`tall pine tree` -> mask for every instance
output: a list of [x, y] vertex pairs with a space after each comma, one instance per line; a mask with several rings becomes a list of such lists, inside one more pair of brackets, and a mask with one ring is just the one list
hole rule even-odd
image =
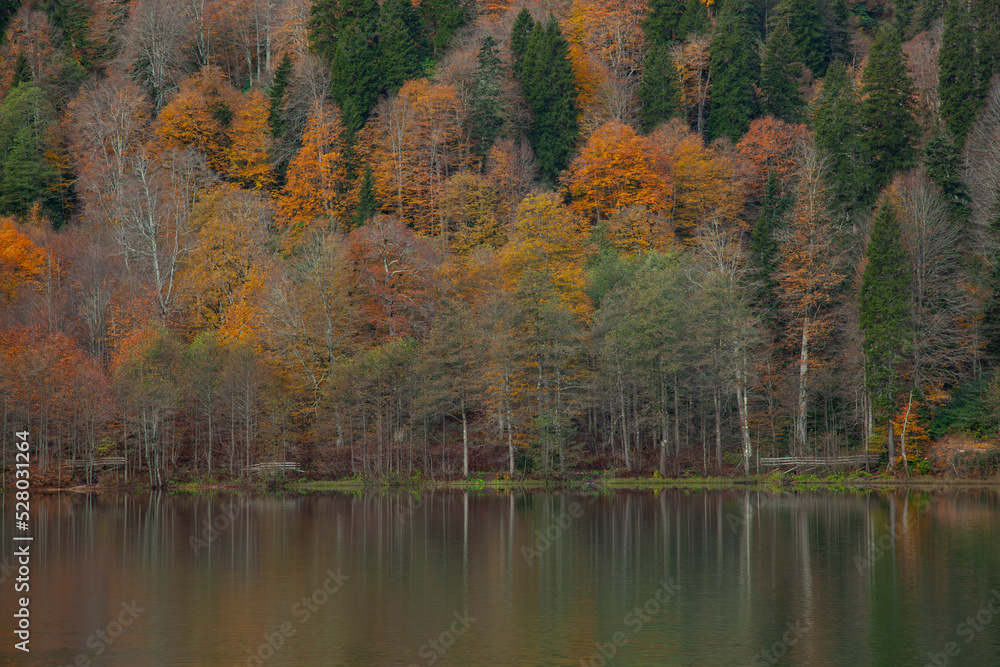
[[473, 88], [470, 96], [469, 111], [470, 136], [476, 151], [482, 159], [500, 134], [507, 118], [506, 111], [503, 104], [501, 86], [503, 75], [503, 64], [499, 55], [499, 48], [492, 36], [487, 35], [484, 39], [478, 55], [476, 72], [473, 77]]
[[535, 23], [526, 46], [521, 66], [521, 87], [532, 117], [532, 125], [529, 136], [538, 159], [540, 177], [550, 185], [555, 184], [558, 175], [568, 164], [579, 132], [576, 79], [570, 58], [568, 42], [563, 36], [555, 18], [551, 16], [546, 24]]
[[640, 120], [643, 130], [649, 131], [676, 114], [679, 96], [677, 72], [670, 54], [669, 47], [665, 44], [653, 44], [647, 52], [643, 65], [642, 76], [638, 93], [638, 98], [641, 103]]
[[512, 59], [512, 69], [516, 75], [520, 76], [522, 64], [529, 40], [535, 25], [535, 23], [531, 14], [526, 7], [522, 7], [516, 18], [511, 31], [510, 44], [510, 48]]
[[387, 92], [392, 93], [397, 92], [407, 80], [418, 77], [423, 69], [424, 62], [428, 54], [428, 45], [423, 33], [419, 18], [410, 0], [384, 0], [379, 15], [378, 27], [380, 60], [379, 64], [382, 76], [382, 82]]
[[799, 78], [802, 72], [802, 64], [796, 60], [796, 50], [792, 41], [791, 34], [784, 23], [779, 23], [770, 33], [767, 41], [761, 75], [762, 112], [791, 123], [802, 123], [804, 103], [799, 88]]
[[979, 86], [979, 98], [984, 99], [988, 93], [993, 76], [1000, 72], [1000, 4], [994, 0], [976, 0], [974, 7], [977, 22], [976, 29], [977, 78]]
[[861, 150], [859, 137], [861, 128], [859, 101], [853, 79], [843, 62], [836, 61], [829, 67], [822, 86], [822, 95], [815, 112], [814, 121], [815, 143], [828, 162], [828, 174], [834, 185], [834, 197], [843, 208], [851, 210], [860, 197], [860, 193], [867, 181], [867, 163]]
[[650, 45], [665, 45], [678, 39], [678, 25], [685, 12], [685, 0], [649, 0], [647, 14], [643, 21], [642, 26]]
[[756, 271], [755, 279], [754, 302], [766, 320], [773, 321], [777, 314], [780, 303], [776, 294], [777, 282], [773, 275], [777, 267], [778, 259], [778, 246], [773, 233], [781, 227], [785, 216], [792, 204], [791, 198], [782, 194], [780, 180], [775, 169], [770, 169], [757, 221], [751, 234], [750, 244], [751, 262]]
[[308, 27], [311, 47], [329, 66], [332, 74], [332, 95], [340, 106], [345, 127], [351, 135], [361, 128], [378, 98], [386, 90], [381, 65], [381, 50], [378, 42], [379, 6], [377, 0], [318, 0], [312, 5]]
[[751, 10], [746, 0], [729, 0], [720, 11], [716, 30], [710, 48], [710, 72], [713, 84], [706, 130], [709, 141], [726, 135], [736, 143], [748, 129], [750, 121], [757, 117], [758, 103], [755, 91], [759, 83], [760, 69], [758, 38], [751, 21]]
[[710, 20], [706, 6], [703, 0], [688, 0], [685, 6], [684, 12], [678, 23], [676, 34], [677, 41], [681, 41], [693, 34], [701, 34], [709, 32], [711, 25]]
[[830, 51], [825, 26], [817, 0], [781, 0], [775, 9], [772, 18], [772, 26], [786, 25], [796, 50], [795, 59], [805, 64], [817, 78], [825, 75]]
[[911, 335], [910, 300], [911, 273], [909, 260], [901, 241], [901, 227], [895, 208], [885, 201], [873, 217], [870, 237], [867, 248], [867, 265], [863, 274], [859, 297], [859, 314], [860, 328], [864, 336], [863, 349], [865, 356], [865, 384], [871, 397], [876, 420], [887, 420], [892, 416], [895, 398], [901, 387], [901, 368]]
[[945, 12], [943, 37], [938, 59], [939, 67], [938, 89], [940, 97], [940, 111], [942, 118], [954, 137], [957, 145], [961, 147], [975, 114], [979, 97], [979, 89], [976, 79], [975, 35], [970, 13], [965, 0], [950, 0]]
[[862, 74], [860, 115], [862, 123], [861, 145], [870, 164], [868, 188], [863, 201], [867, 204], [873, 202], [878, 193], [896, 173], [914, 166], [916, 155], [916, 142], [919, 135], [919, 128], [913, 114], [914, 88], [901, 47], [898, 32], [891, 26], [882, 26], [871, 49], [867, 64]]

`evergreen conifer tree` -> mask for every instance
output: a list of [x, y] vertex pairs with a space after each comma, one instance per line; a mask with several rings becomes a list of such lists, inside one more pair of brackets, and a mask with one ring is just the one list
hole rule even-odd
[[804, 102], [800, 93], [798, 79], [802, 70], [802, 64], [795, 59], [796, 51], [789, 31], [784, 23], [780, 23], [769, 33], [761, 73], [762, 112], [791, 123], [802, 123]]
[[638, 95], [641, 104], [640, 119], [642, 128], [647, 132], [676, 114], [679, 97], [677, 74], [667, 44], [653, 44], [649, 49], [645, 58]]
[[979, 86], [978, 99], [984, 99], [988, 92], [993, 78], [1000, 70], [1000, 3], [993, 0], [978, 0], [973, 4], [977, 22], [976, 29], [977, 78]]
[[311, 9], [309, 24], [309, 39], [313, 51], [329, 64], [332, 75], [332, 94], [341, 108], [343, 122], [348, 134], [352, 135], [361, 128], [379, 96], [386, 89], [380, 64], [381, 50], [378, 43], [379, 7], [377, 0], [316, 0]]
[[521, 87], [532, 117], [532, 125], [529, 136], [538, 159], [540, 177], [547, 183], [554, 184], [559, 173], [568, 165], [579, 130], [576, 80], [569, 54], [569, 46], [554, 17], [550, 16], [547, 24], [536, 23], [526, 46], [521, 67]]
[[678, 23], [676, 34], [676, 40], [683, 41], [688, 35], [707, 33], [711, 26], [707, 8], [702, 0], [688, 0], [685, 6], [684, 11]]
[[503, 64], [499, 56], [499, 48], [492, 36], [487, 35], [484, 39], [478, 55], [476, 72], [473, 77], [473, 88], [470, 97], [470, 135], [476, 150], [480, 157], [484, 157], [500, 133], [506, 121], [506, 115], [502, 100], [501, 85], [503, 74]]
[[836, 60], [828, 69], [822, 85], [822, 96], [817, 106], [814, 119], [815, 143], [827, 160], [829, 177], [835, 186], [833, 190], [836, 199], [845, 209], [851, 209], [858, 200], [867, 180], [867, 166], [859, 141], [860, 128], [859, 103], [854, 83], [845, 65]]
[[792, 205], [791, 197], [782, 196], [780, 180], [775, 169], [770, 170], [757, 221], [751, 234], [750, 245], [752, 264], [757, 271], [755, 278], [757, 285], [754, 296], [754, 302], [768, 320], [773, 320], [780, 305], [775, 292], [778, 283], [773, 276], [778, 260], [778, 246], [774, 236], [775, 230], [781, 227], [785, 215]]
[[866, 254], [868, 263], [863, 274], [859, 297], [859, 314], [860, 328], [864, 336], [863, 349], [865, 356], [865, 384], [872, 398], [876, 419], [888, 419], [892, 413], [895, 395], [900, 389], [900, 367], [908, 346], [911, 326], [909, 294], [911, 279], [910, 264], [901, 240], [901, 228], [895, 208], [886, 201], [874, 215]]
[[420, 11], [423, 22], [430, 37], [430, 44], [435, 54], [439, 54], [447, 47], [455, 33], [468, 20], [469, 14], [468, 5], [462, 0], [423, 0], [420, 4]]
[[974, 117], [979, 97], [979, 91], [976, 79], [976, 59], [974, 31], [969, 10], [964, 0], [950, 0], [945, 12], [943, 37], [938, 59], [939, 67], [938, 89], [940, 97], [940, 111], [942, 118], [954, 137], [958, 146], [962, 145]]
[[785, 25], [789, 31], [797, 52], [794, 58], [807, 66], [817, 78], [825, 75], [830, 51], [826, 33], [826, 28], [816, 0], [780, 0], [772, 16], [772, 25]]
[[869, 188], [863, 201], [867, 204], [873, 202], [878, 193], [897, 172], [912, 167], [916, 156], [915, 146], [920, 131], [913, 114], [914, 88], [901, 47], [898, 32], [891, 26], [884, 26], [879, 32], [869, 54], [868, 62], [862, 74], [860, 115], [862, 124], [861, 145], [869, 162]]
[[58, 170], [45, 156], [46, 150], [44, 139], [48, 127], [55, 117], [55, 113], [45, 93], [32, 82], [24, 82], [9, 92], [0, 107], [0, 190], [0, 214], [26, 215], [36, 201], [41, 203], [46, 212], [57, 223], [62, 217], [61, 198], [58, 187]]
[[511, 30], [510, 47], [512, 58], [512, 69], [516, 75], [520, 76], [522, 63], [527, 47], [528, 42], [534, 27], [535, 23], [529, 11], [523, 6], [516, 18]]
[[366, 162], [364, 171], [359, 189], [359, 198], [352, 221], [352, 228], [361, 227], [377, 213], [379, 208], [371, 164]]
[[729, 0], [720, 11], [716, 30], [710, 48], [710, 60], [709, 67], [712, 79], [712, 92], [706, 130], [709, 141], [726, 135], [736, 142], [747, 131], [750, 121], [757, 116], [758, 106], [755, 90], [759, 82], [760, 64], [757, 35], [752, 25], [750, 15], [751, 11], [746, 0]]
[[286, 52], [275, 71], [269, 91], [269, 115], [268, 120], [273, 136], [278, 137], [283, 136], [287, 128], [287, 120], [285, 116], [284, 105], [287, 98], [287, 89], [290, 82], [293, 68], [293, 60]]
[[971, 200], [962, 176], [962, 160], [954, 145], [939, 133], [926, 144], [924, 151], [925, 164], [927, 176], [941, 189], [942, 196], [949, 208], [950, 217], [953, 222], [962, 223], [968, 220], [971, 213]]
[[424, 61], [427, 56], [428, 46], [417, 14], [409, 0], [384, 0], [379, 13], [378, 38], [380, 57], [379, 65], [385, 90], [391, 93], [398, 91], [407, 80], [418, 77], [422, 71]]
[[649, 0], [647, 14], [642, 23], [642, 27], [651, 46], [668, 44], [678, 39], [678, 25], [685, 11], [685, 0]]

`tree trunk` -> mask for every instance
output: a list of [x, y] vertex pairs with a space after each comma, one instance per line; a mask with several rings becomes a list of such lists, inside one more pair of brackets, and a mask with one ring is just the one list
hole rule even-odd
[[808, 363], [809, 319], [805, 318], [803, 323], [799, 371], [799, 381], [797, 410], [795, 428], [796, 445], [800, 454], [804, 454], [806, 447], [807, 392]]

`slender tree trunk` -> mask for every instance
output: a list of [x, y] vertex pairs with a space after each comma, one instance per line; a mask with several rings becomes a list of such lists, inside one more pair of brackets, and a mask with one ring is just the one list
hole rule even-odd
[[810, 322], [808, 317], [803, 320], [801, 348], [799, 368], [799, 380], [797, 410], [795, 431], [796, 443], [800, 453], [804, 454], [806, 449], [807, 390], [808, 368], [808, 358], [809, 352], [808, 347]]
[[466, 402], [463, 396], [461, 407], [462, 413], [461, 411], [463, 434], [463, 476], [467, 478], [469, 475], [469, 458], [468, 435], [468, 429], [466, 405]]

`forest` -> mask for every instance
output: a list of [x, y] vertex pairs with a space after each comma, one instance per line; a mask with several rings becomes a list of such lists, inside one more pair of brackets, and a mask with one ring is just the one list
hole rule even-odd
[[[995, 441], [1000, 420], [1000, 2], [981, 0], [530, 0], [526, 4], [465, 0], [28, 0], [0, 6], [0, 392], [4, 476], [11, 475], [15, 431], [30, 431], [40, 473], [57, 483], [97, 479], [96, 458], [125, 457], [125, 478], [158, 487], [176, 479], [245, 479], [256, 462], [293, 461], [316, 478], [384, 479], [557, 476], [588, 471], [630, 475], [751, 474], [760, 456], [876, 453], [890, 470], [932, 472], [943, 464], [926, 457], [934, 440], [954, 433]], [[996, 473], [1000, 455], [985, 455]]]

